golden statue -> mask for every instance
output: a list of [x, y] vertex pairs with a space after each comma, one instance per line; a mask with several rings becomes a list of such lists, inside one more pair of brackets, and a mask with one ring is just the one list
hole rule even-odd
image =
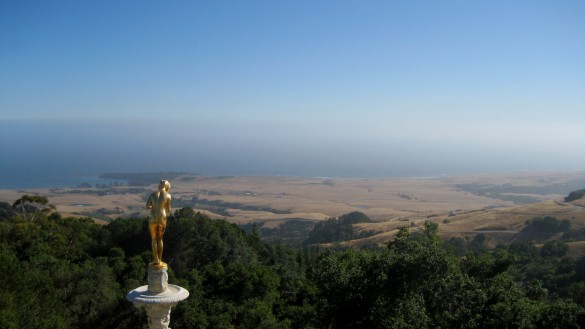
[[167, 222], [167, 215], [171, 210], [171, 196], [169, 192], [171, 185], [167, 180], [161, 180], [157, 191], [152, 193], [147, 201], [146, 208], [151, 210], [151, 215], [149, 219], [149, 231], [151, 236], [152, 242], [153, 261], [149, 265], [156, 269], [162, 269], [167, 268], [167, 264], [162, 261], [163, 245], [163, 237]]

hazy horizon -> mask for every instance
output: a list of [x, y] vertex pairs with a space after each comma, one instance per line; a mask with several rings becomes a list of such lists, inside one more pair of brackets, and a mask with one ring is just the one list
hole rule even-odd
[[196, 3], [140, 1], [116, 2], [66, 2], [21, 1], [0, 3], [0, 182], [0, 189], [54, 177], [88, 177], [108, 172], [141, 172], [182, 171], [213, 175], [262, 175], [372, 177], [430, 176], [527, 170], [542, 171], [585, 171], [585, 12], [584, 1], [499, 1], [464, 3], [456, 1], [370, 2], [323, 1], [273, 2], [269, 1]]
[[[490, 149], [485, 147], [474, 150], [451, 146], [439, 149], [421, 143], [416, 147], [417, 152], [410, 152], [414, 142], [405, 143], [399, 140], [384, 144], [360, 143], [359, 139], [348, 139], [331, 148], [326, 149], [318, 145], [294, 146], [294, 142], [285, 146], [286, 136], [261, 143], [243, 142], [241, 138], [253, 138], [239, 134], [238, 143], [231, 143], [229, 136], [220, 137], [210, 132], [200, 132], [195, 142], [183, 143], [181, 132], [188, 128], [168, 126], [170, 133], [159, 139], [153, 127], [144, 130], [118, 125], [116, 129], [106, 128], [98, 124], [59, 123], [0, 123], [0, 129], [14, 138], [14, 142], [2, 144], [2, 153], [11, 156], [0, 164], [0, 189], [60, 187], [74, 186], [83, 182], [97, 183], [96, 177], [107, 172], [162, 172], [177, 171], [216, 176], [254, 176], [263, 175], [274, 176], [370, 178], [417, 177], [515, 172], [520, 171], [582, 171], [583, 167], [579, 167], [581, 153], [574, 152], [574, 163], [563, 163], [570, 155], [564, 154], [548, 159], [541, 159], [536, 156], [529, 156], [521, 149], [507, 148]], [[386, 152], [375, 153], [376, 148], [385, 149]]]

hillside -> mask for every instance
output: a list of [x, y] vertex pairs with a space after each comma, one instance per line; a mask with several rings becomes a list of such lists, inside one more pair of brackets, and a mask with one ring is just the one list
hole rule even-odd
[[[169, 219], [165, 237], [164, 258], [169, 264], [169, 282], [188, 289], [190, 296], [172, 309], [173, 327], [188, 328], [341, 328], [512, 328], [521, 323], [530, 328], [579, 328], [585, 316], [585, 258], [572, 257], [565, 243], [545, 243], [537, 247], [526, 244], [506, 246], [494, 250], [470, 249], [463, 258], [452, 250], [453, 245], [443, 243], [437, 234], [438, 225], [427, 221], [419, 232], [403, 228], [385, 248], [336, 250], [307, 248], [301, 249], [263, 242], [255, 232], [249, 234], [236, 225], [223, 220], [214, 220], [189, 208], [182, 208]], [[126, 300], [127, 292], [146, 283], [146, 273], [151, 257], [147, 220], [143, 218], [119, 219], [105, 225], [97, 225], [88, 219], [66, 218], [57, 212], [44, 210], [46, 198], [28, 198], [12, 206], [0, 202], [0, 279], [8, 283], [1, 293], [0, 328], [129, 328], [146, 327], [146, 314]], [[348, 224], [368, 224], [369, 219], [359, 212], [321, 222], [344, 228]], [[535, 228], [566, 229], [565, 222], [549, 220], [539, 221]]]
[[[585, 172], [547, 173], [521, 172], [517, 173], [451, 177], [368, 179], [287, 177], [211, 177], [182, 173], [110, 174], [106, 176], [127, 181], [110, 185], [92, 186], [88, 184], [73, 188], [53, 189], [0, 190], [0, 201], [11, 203], [24, 194], [47, 196], [64, 216], [89, 217], [100, 223], [107, 223], [117, 218], [149, 216], [145, 206], [146, 197], [153, 191], [159, 179], [168, 178], [172, 181], [173, 209], [189, 207], [209, 216], [245, 226], [249, 230], [254, 223], [265, 240], [278, 240], [291, 245], [301, 245], [318, 222], [357, 211], [366, 215], [372, 222], [352, 223], [356, 236], [344, 243], [349, 245], [382, 244], [392, 239], [400, 227], [419, 227], [427, 220], [440, 224], [439, 233], [444, 239], [455, 238], [471, 240], [480, 233], [485, 236], [485, 244], [491, 246], [516, 240], [525, 222], [535, 216], [549, 216], [571, 220], [574, 228], [583, 227], [585, 199], [576, 199], [569, 203], [562, 201], [570, 192], [581, 190], [585, 184]], [[151, 181], [151, 185], [144, 185], [145, 181]]]
[[[184, 173], [110, 174], [106, 176], [127, 179], [126, 184], [92, 186], [86, 183], [73, 188], [47, 189], [0, 190], [0, 201], [12, 202], [24, 194], [39, 194], [48, 197], [60, 213], [85, 216], [98, 214], [111, 219], [133, 215], [147, 215], [144, 205], [146, 196], [152, 192], [160, 179], [170, 179], [172, 186], [173, 208], [191, 207], [204, 211], [214, 218], [224, 218], [233, 223], [243, 224], [254, 221], [262, 221], [275, 228], [288, 219], [323, 220], [355, 211], [362, 212], [375, 221], [386, 221], [424, 218], [437, 214], [458, 214], [485, 209], [496, 209], [550, 200], [561, 200], [571, 192], [585, 187], [585, 172], [561, 173], [544, 173], [520, 172], [520, 173], [465, 176], [445, 176], [422, 178], [395, 178], [373, 179], [283, 177], [258, 176], [250, 177], [210, 177]], [[144, 185], [145, 180], [150, 181], [150, 185]]]
[[438, 235], [444, 240], [452, 238], [460, 238], [466, 241], [471, 241], [479, 234], [485, 237], [483, 244], [487, 247], [494, 247], [498, 245], [524, 241], [554, 239], [556, 235], [530, 232], [525, 232], [526, 222], [536, 217], [550, 216], [560, 220], [568, 220], [574, 230], [585, 228], [585, 207], [558, 201], [546, 201], [527, 205], [497, 209], [488, 209], [464, 212], [457, 214], [450, 213], [436, 214], [426, 217], [413, 217], [406, 221], [391, 221], [371, 223], [362, 223], [355, 225], [356, 231], [378, 231], [379, 233], [369, 237], [348, 241], [341, 245], [355, 246], [376, 244], [381, 245], [386, 243], [392, 239], [401, 227], [408, 227], [419, 228], [427, 219], [439, 225]]
[[[238, 225], [209, 217], [186, 205], [174, 210], [165, 233], [165, 256], [172, 271], [171, 279], [193, 293], [173, 310], [173, 321], [178, 327], [223, 328], [393, 328], [406, 323], [415, 328], [458, 327], [507, 328], [522, 323], [535, 328], [576, 328], [585, 318], [585, 210], [579, 200], [565, 202], [560, 198], [522, 205], [496, 207], [488, 206], [476, 211], [463, 206], [451, 211], [417, 212], [404, 208], [398, 218], [372, 218], [361, 212], [355, 211], [321, 220], [288, 217], [300, 214], [295, 208], [277, 209], [271, 204], [246, 204], [227, 199], [204, 203], [216, 207], [239, 205], [240, 211], [263, 212], [267, 220]], [[0, 272], [0, 277], [9, 284], [3, 293], [0, 328], [134, 328], [137, 323], [145, 323], [145, 314], [132, 306], [124, 297], [128, 291], [144, 283], [147, 263], [151, 260], [147, 218], [121, 218], [99, 225], [88, 219], [71, 218], [57, 212], [46, 197], [29, 195], [11, 203], [0, 201], [0, 258], [6, 270]], [[115, 187], [119, 194], [93, 197], [111, 201], [124, 200], [123, 191], [133, 187]], [[417, 204], [421, 197], [401, 193], [397, 198]], [[243, 193], [245, 197], [263, 194], [249, 189]], [[220, 196], [217, 188], [205, 195]], [[300, 245], [304, 242], [305, 248], [292, 248], [286, 245]], [[197, 194], [191, 201], [197, 202], [203, 197]], [[141, 196], [125, 194], [130, 200]], [[107, 315], [124, 314], [119, 319]], [[437, 204], [438, 199], [423, 200]], [[283, 216], [275, 221], [270, 216]]]

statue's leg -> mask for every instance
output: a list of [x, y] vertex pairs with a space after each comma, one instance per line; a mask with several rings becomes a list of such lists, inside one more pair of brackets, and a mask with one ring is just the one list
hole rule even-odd
[[159, 242], [158, 243], [158, 247], [157, 250], [158, 254], [157, 255], [159, 263], [162, 262], [163, 246], [163, 239], [161, 238], [156, 240]]
[[153, 239], [152, 242], [153, 261], [153, 263], [157, 264], [161, 261], [160, 260], [158, 256], [158, 244], [157, 239]]
[[158, 228], [159, 247], [158, 252], [159, 250], [159, 259], [162, 263], [163, 259], [163, 237], [166, 227], [166, 218], [163, 218], [163, 219], [160, 226]]
[[156, 225], [152, 223], [149, 223], [149, 232], [151, 236], [151, 242], [153, 257], [153, 263], [158, 265], [159, 261], [157, 258], [158, 253], [157, 252], [158, 247], [157, 244], [157, 238]]

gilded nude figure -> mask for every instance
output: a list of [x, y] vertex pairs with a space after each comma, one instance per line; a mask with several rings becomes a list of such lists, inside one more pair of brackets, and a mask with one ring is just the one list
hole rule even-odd
[[171, 185], [167, 180], [161, 180], [158, 186], [158, 190], [150, 195], [145, 208], [150, 209], [151, 214], [149, 220], [149, 231], [151, 236], [152, 242], [153, 261], [150, 264], [151, 267], [158, 269], [167, 268], [167, 264], [162, 261], [163, 245], [163, 237], [167, 222], [167, 216], [171, 210], [171, 196], [169, 192]]

